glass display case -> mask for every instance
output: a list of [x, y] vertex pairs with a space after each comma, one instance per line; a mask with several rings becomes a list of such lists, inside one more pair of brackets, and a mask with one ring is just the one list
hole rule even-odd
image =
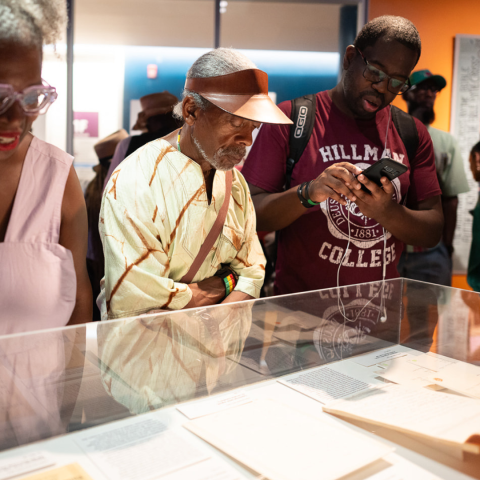
[[[322, 405], [346, 395], [336, 377], [326, 383], [309, 381], [303, 373], [319, 371], [327, 365], [346, 375], [363, 367], [373, 383], [403, 383], [480, 401], [480, 297], [478, 293], [402, 279], [391, 280], [181, 311], [175, 311], [50, 330], [0, 337], [0, 450], [0, 474], [2, 478], [2, 461], [28, 451], [45, 450], [79, 432], [144, 414], [165, 410], [179, 416], [179, 425], [189, 420], [175, 409], [180, 404], [200, 402], [236, 391], [260, 393], [265, 390], [270, 397], [286, 392], [300, 403], [310, 401], [322, 416]], [[366, 422], [338, 420], [342, 424], [393, 445], [400, 456], [443, 478], [480, 478], [480, 455], [457, 450], [446, 452], [444, 446], [424, 443], [417, 438]], [[464, 383], [428, 376], [452, 365], [468, 366]], [[410, 361], [408, 368], [399, 374], [393, 360], [401, 355], [419, 359], [417, 367]], [[228, 459], [241, 478], [258, 478], [255, 473]], [[366, 474], [354, 478], [371, 478]], [[379, 351], [379, 355], [364, 355]]]

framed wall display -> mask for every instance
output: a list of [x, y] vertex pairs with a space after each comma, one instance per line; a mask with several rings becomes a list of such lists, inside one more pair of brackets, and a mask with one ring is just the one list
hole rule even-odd
[[469, 211], [473, 209], [478, 199], [478, 185], [474, 180], [471, 174], [469, 164], [469, 153], [474, 144], [480, 140], [480, 36], [472, 35], [456, 35], [455, 40], [454, 69], [453, 73], [451, 119], [450, 131], [459, 143], [470, 188], [469, 192], [459, 195], [459, 203], [457, 215], [457, 223], [454, 241], [455, 252], [454, 257], [454, 273], [462, 274], [466, 273], [471, 242], [472, 218]]

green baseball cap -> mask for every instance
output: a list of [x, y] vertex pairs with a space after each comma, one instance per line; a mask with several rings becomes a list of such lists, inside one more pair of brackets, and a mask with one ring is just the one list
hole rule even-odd
[[427, 68], [423, 70], [419, 70], [412, 73], [409, 78], [410, 82], [412, 86], [417, 85], [427, 80], [433, 80], [440, 91], [445, 87], [447, 83], [444, 77], [440, 75], [435, 75], [431, 73]]

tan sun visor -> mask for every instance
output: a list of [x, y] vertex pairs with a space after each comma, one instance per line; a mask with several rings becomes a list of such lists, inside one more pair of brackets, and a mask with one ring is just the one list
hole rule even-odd
[[196, 92], [216, 106], [229, 113], [246, 119], [262, 123], [279, 124], [289, 124], [293, 123], [274, 103], [268, 95], [268, 74], [258, 69], [248, 69], [225, 75], [203, 78], [190, 78], [186, 80], [185, 89]]

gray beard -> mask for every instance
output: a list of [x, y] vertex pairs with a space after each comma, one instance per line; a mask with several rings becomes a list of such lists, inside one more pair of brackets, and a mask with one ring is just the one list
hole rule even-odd
[[[205, 161], [206, 161], [215, 169], [221, 171], [227, 171], [233, 169], [234, 165], [230, 166], [222, 163], [222, 157], [225, 149], [219, 149], [214, 153], [213, 158], [209, 158], [199, 141], [192, 133], [191, 137], [198, 151]], [[246, 147], [233, 147], [234, 151], [242, 154], [244, 158], [246, 154]]]
[[192, 134], [191, 137], [198, 151], [205, 161], [207, 161], [214, 168], [221, 171], [228, 170], [228, 168], [223, 167], [218, 161], [216, 157], [216, 153], [215, 153], [213, 158], [209, 158], [197, 138]]

